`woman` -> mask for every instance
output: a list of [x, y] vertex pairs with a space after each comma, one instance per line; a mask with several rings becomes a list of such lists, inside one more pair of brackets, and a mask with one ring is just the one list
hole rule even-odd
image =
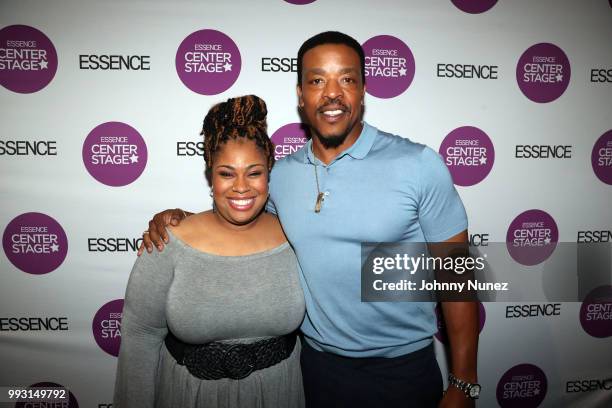
[[244, 96], [216, 105], [207, 114], [203, 126], [206, 174], [211, 186], [213, 210], [190, 216], [178, 226], [170, 229], [170, 240], [165, 251], [145, 254], [136, 261], [128, 283], [122, 322], [122, 338], [115, 389], [114, 407], [303, 407], [302, 379], [299, 364], [299, 344], [294, 333], [304, 317], [304, 300], [297, 273], [297, 261], [276, 217], [263, 211], [268, 195], [268, 176], [274, 161], [273, 146], [267, 134], [265, 102], [255, 96]]

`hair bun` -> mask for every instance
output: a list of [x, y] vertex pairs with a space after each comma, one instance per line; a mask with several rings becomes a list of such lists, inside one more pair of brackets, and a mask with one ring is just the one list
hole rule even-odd
[[256, 144], [266, 155], [268, 162], [268, 168], [271, 169], [274, 162], [274, 146], [267, 133], [267, 108], [265, 102], [254, 94], [235, 98], [231, 98], [224, 102], [214, 105], [209, 111], [205, 117], [201, 134], [204, 135], [204, 158], [207, 168], [207, 177], [210, 177], [210, 172], [213, 156], [220, 146], [230, 140], [236, 140], [240, 139], [253, 140]]
[[265, 102], [255, 95], [241, 96], [243, 97], [231, 98], [220, 104], [219, 108], [220, 124], [223, 130], [234, 128], [244, 128], [250, 126], [254, 126], [266, 131], [266, 124], [267, 108]]

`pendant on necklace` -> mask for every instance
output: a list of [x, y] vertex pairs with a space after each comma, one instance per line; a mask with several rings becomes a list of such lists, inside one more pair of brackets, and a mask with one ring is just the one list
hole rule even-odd
[[317, 196], [317, 198], [315, 206], [315, 213], [319, 213], [320, 212], [322, 203], [324, 199], [324, 194], [323, 192], [319, 192]]

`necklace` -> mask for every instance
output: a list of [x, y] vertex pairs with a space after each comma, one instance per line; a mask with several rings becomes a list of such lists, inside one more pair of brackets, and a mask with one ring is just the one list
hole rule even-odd
[[314, 209], [315, 213], [319, 213], [321, 211], [321, 207], [324, 200], [324, 193], [320, 191], [319, 181], [318, 176], [316, 159], [315, 157], [314, 164], [314, 168], [315, 176], [317, 191], [317, 197]]

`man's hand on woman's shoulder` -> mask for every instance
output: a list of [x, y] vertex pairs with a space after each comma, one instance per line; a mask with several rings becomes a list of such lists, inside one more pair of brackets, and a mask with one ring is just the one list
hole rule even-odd
[[178, 208], [175, 209], [168, 209], [154, 215], [153, 219], [150, 219], [148, 229], [142, 233], [143, 241], [138, 250], [137, 255], [139, 256], [143, 253], [145, 249], [151, 254], [154, 245], [159, 251], [162, 251], [169, 238], [166, 228], [169, 225], [178, 226], [183, 219], [192, 214]]

